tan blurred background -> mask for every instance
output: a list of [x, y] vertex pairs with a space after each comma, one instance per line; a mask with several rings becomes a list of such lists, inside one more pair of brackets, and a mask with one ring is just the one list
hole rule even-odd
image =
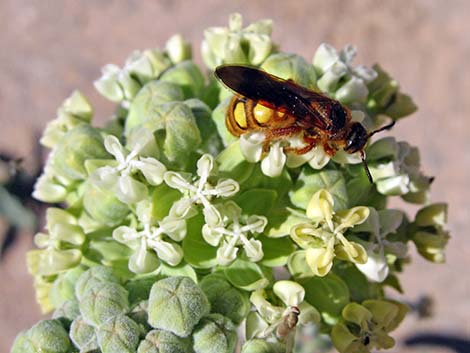
[[[470, 340], [470, 238], [466, 232], [470, 227], [470, 213], [467, 201], [470, 197], [470, 78], [468, 67], [470, 56], [470, 1], [419, 0], [373, 1], [304, 0], [288, 1], [182, 1], [172, 0], [152, 1], [124, 0], [120, 1], [0, 0], [0, 151], [25, 157], [25, 166], [32, 166], [37, 136], [48, 121], [54, 118], [57, 107], [76, 87], [90, 98], [96, 110], [96, 122], [103, 122], [111, 112], [113, 105], [97, 94], [91, 82], [100, 76], [100, 68], [107, 63], [122, 65], [131, 50], [163, 46], [169, 35], [179, 32], [192, 42], [198, 59], [202, 31], [209, 26], [226, 25], [229, 13], [240, 11], [248, 22], [264, 18], [272, 18], [275, 24], [273, 37], [283, 50], [299, 53], [310, 61], [319, 43], [326, 41], [337, 47], [353, 42], [360, 52], [355, 62], [370, 65], [377, 61], [400, 82], [403, 90], [413, 96], [420, 109], [413, 117], [397, 125], [392, 134], [421, 148], [423, 166], [427, 173], [437, 177], [433, 185], [433, 199], [450, 203], [450, 228], [453, 236], [448, 247], [448, 262], [443, 266], [428, 263], [417, 257], [413, 266], [408, 268], [402, 279], [406, 292], [405, 299], [413, 301], [423, 294], [430, 294], [436, 301], [435, 316], [427, 320], [417, 320], [415, 316], [410, 316], [396, 334], [399, 344], [393, 352], [408, 353], [469, 352], [468, 346], [459, 350], [433, 346], [405, 347], [405, 339], [417, 333], [430, 333]], [[26, 273], [24, 255], [32, 246], [31, 234], [21, 234], [0, 263], [0, 352], [7, 352], [16, 333], [37, 321], [41, 315], [34, 301], [31, 277]]]

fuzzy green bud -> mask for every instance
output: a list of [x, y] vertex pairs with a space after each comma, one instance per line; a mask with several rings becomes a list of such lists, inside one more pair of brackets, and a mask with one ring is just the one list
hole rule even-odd
[[79, 305], [81, 313], [85, 322], [95, 326], [99, 326], [105, 322], [116, 316], [126, 312], [129, 308], [128, 297], [128, 293], [120, 284], [109, 282], [102, 282], [95, 285], [86, 291], [84, 295], [81, 299]]
[[193, 348], [196, 353], [233, 353], [237, 342], [237, 337], [236, 328], [230, 320], [219, 314], [210, 314], [210, 315], [202, 319], [195, 329], [192, 337], [194, 342]]
[[72, 350], [72, 346], [66, 331], [58, 320], [43, 320], [38, 323], [28, 330], [20, 334], [17, 338], [12, 348], [11, 353], [68, 353]]
[[193, 352], [190, 345], [190, 341], [186, 338], [182, 338], [177, 336], [170, 332], [162, 330], [152, 330], [146, 335], [145, 339], [141, 341], [138, 348], [137, 353], [188, 353]]
[[210, 275], [205, 277], [204, 277], [200, 284], [200, 286], [208, 298], [211, 306], [211, 312], [222, 314], [236, 324], [239, 324], [248, 315], [251, 306], [249, 300], [248, 295], [232, 286], [229, 282], [225, 280], [223, 276], [215, 275]]
[[97, 339], [102, 353], [135, 353], [139, 344], [139, 338], [140, 330], [138, 325], [130, 318], [124, 315], [118, 315], [104, 322], [97, 330]]
[[210, 310], [210, 304], [204, 292], [188, 277], [170, 277], [159, 281], [154, 284], [151, 290], [149, 298], [149, 322], [152, 327], [165, 330], [170, 331], [179, 336], [186, 337], [191, 333], [194, 327], [202, 317], [208, 314]]
[[70, 329], [70, 337], [73, 343], [76, 347], [80, 349], [80, 352], [90, 352], [99, 349], [95, 328], [87, 323], [80, 317], [77, 317], [72, 323]]
[[81, 125], [67, 132], [57, 145], [53, 155], [53, 160], [54, 170], [61, 176], [74, 180], [81, 180], [87, 178], [87, 172], [84, 164], [87, 159], [105, 159], [110, 157], [103, 144], [103, 140], [99, 130], [87, 125]]

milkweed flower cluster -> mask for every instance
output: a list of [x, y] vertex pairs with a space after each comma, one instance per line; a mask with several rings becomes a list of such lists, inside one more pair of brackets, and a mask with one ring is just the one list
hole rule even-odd
[[[208, 70], [203, 71], [191, 58], [191, 46], [180, 36], [171, 37], [163, 49], [149, 49], [132, 53], [122, 66], [107, 65], [94, 84], [99, 93], [118, 105], [115, 115], [103, 129], [92, 125], [93, 108], [83, 93], [75, 92], [59, 107], [56, 118], [48, 124], [40, 143], [51, 149], [44, 171], [35, 185], [34, 198], [54, 204], [47, 210], [45, 231], [35, 235], [36, 248], [27, 254], [29, 272], [33, 275], [37, 299], [44, 312], [55, 310], [51, 320], [45, 320], [18, 335], [11, 352], [161, 352], [232, 353], [237, 348], [237, 327], [245, 329], [246, 342], [239, 342], [242, 353], [291, 352], [296, 330], [313, 325], [331, 337], [331, 342], [340, 353], [359, 352], [391, 348], [395, 342], [390, 334], [405, 317], [407, 307], [385, 296], [388, 286], [402, 292], [398, 273], [406, 269], [413, 244], [424, 259], [441, 264], [445, 259], [447, 206], [443, 203], [430, 204], [431, 179], [422, 172], [418, 148], [391, 137], [378, 139], [365, 148], [374, 183], [370, 184], [357, 156], [340, 151], [332, 158], [319, 145], [304, 155], [290, 154], [288, 147], [302, 148], [303, 141], [296, 135], [266, 145], [264, 132], [249, 132], [236, 139], [224, 125], [231, 93], [212, 74], [219, 64], [247, 64], [321, 92], [350, 107], [353, 118], [371, 130], [390, 120], [398, 121], [417, 110], [410, 97], [402, 93], [397, 82], [379, 66], [368, 67], [352, 64], [356, 51], [351, 45], [339, 50], [322, 43], [310, 62], [298, 55], [285, 53], [271, 40], [272, 22], [265, 20], [244, 26], [240, 14], [231, 15], [228, 27], [213, 27], [205, 30], [201, 53]], [[412, 218], [401, 210], [387, 208], [387, 201], [395, 196], [422, 206]]]

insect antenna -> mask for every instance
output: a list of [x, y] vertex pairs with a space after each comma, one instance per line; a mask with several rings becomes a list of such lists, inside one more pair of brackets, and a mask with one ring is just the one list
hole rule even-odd
[[366, 174], [371, 184], [374, 182], [371, 174], [369, 169], [365, 158], [365, 154], [363, 150], [361, 151], [360, 151], [362, 163], [364, 167]]
[[392, 122], [378, 129], [373, 131], [368, 134], [368, 138], [369, 138], [375, 134], [382, 131], [391, 129], [395, 124], [396, 122], [394, 119]]

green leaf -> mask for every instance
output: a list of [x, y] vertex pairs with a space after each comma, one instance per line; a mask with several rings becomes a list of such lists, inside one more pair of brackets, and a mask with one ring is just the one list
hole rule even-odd
[[245, 182], [251, 176], [253, 171], [255, 168], [255, 164], [247, 162], [243, 156], [240, 149], [238, 140], [227, 147], [218, 155], [216, 159], [218, 166], [219, 175], [236, 180], [240, 184]]
[[195, 271], [192, 266], [186, 263], [182, 262], [176, 266], [172, 266], [168, 265], [163, 262], [162, 262], [160, 266], [160, 275], [167, 277], [178, 276], [183, 276], [191, 278], [196, 284], [198, 280], [196, 272]]
[[334, 202], [334, 211], [348, 209], [348, 197], [345, 180], [342, 173], [340, 171], [332, 170], [325, 170], [319, 171], [305, 166], [294, 185], [294, 190], [289, 193], [291, 202], [297, 207], [305, 209], [314, 193], [321, 189], [325, 189], [333, 196]]
[[284, 266], [287, 262], [289, 256], [295, 249], [294, 245], [289, 237], [275, 238], [270, 238], [265, 236], [261, 236], [256, 238], [262, 242], [262, 247], [264, 255], [262, 260], [260, 262], [262, 265], [270, 267]]
[[236, 141], [238, 141], [238, 138], [234, 136], [227, 130], [225, 122], [227, 113], [227, 109], [231, 99], [231, 97], [221, 101], [213, 111], [212, 118], [216, 125], [219, 134], [225, 146], [229, 146]]
[[275, 204], [278, 197], [278, 193], [274, 190], [266, 189], [251, 189], [234, 198], [235, 202], [242, 208], [244, 214], [253, 215], [268, 215], [271, 210]]
[[324, 277], [313, 277], [306, 279], [299, 280], [299, 283], [305, 288], [305, 300], [317, 309], [322, 315], [324, 320], [329, 324], [334, 324], [337, 319], [341, 317], [341, 312], [344, 306], [348, 304], [350, 300], [350, 293], [348, 287], [344, 281], [334, 274], [331, 273]]
[[153, 284], [163, 278], [156, 275], [152, 275], [148, 277], [138, 279], [134, 279], [127, 282], [124, 286], [130, 295], [128, 296], [130, 305], [132, 307], [144, 300], [148, 300], [151, 288]]
[[124, 315], [119, 315], [102, 324], [97, 331], [98, 342], [102, 353], [135, 353], [139, 343], [139, 332], [140, 334], [139, 326], [130, 318]]
[[360, 272], [355, 266], [349, 263], [341, 262], [334, 267], [334, 272], [348, 285], [351, 297], [351, 301], [361, 302], [367, 299], [375, 298], [379, 298], [381, 295], [380, 285], [373, 283], [369, 283], [365, 275]]
[[11, 194], [0, 184], [0, 217], [6, 218], [9, 223], [13, 226], [23, 228], [33, 229], [34, 225], [36, 224], [36, 220], [34, 214], [28, 209], [23, 206], [18, 198]]
[[269, 285], [269, 280], [263, 272], [260, 266], [253, 262], [239, 259], [237, 259], [229, 266], [224, 269], [225, 276], [229, 280], [231, 284], [238, 288], [245, 289], [243, 290], [251, 291], [264, 288]]
[[187, 221], [187, 234], [182, 243], [185, 261], [189, 264], [196, 268], [211, 268], [217, 264], [216, 256], [217, 254], [217, 248], [213, 247], [206, 243], [202, 236], [201, 230], [204, 223], [204, 219], [201, 214], [192, 218]]
[[181, 193], [176, 189], [171, 188], [163, 182], [161, 185], [155, 187], [152, 196], [152, 218], [159, 221], [163, 219], [166, 215], [167, 216], [171, 207], [175, 201], [181, 199]]
[[152, 327], [169, 331], [181, 337], [187, 337], [201, 318], [209, 313], [210, 309], [210, 305], [208, 300], [203, 291], [188, 277], [169, 277], [154, 284], [151, 290], [149, 300], [149, 317], [148, 322]]

